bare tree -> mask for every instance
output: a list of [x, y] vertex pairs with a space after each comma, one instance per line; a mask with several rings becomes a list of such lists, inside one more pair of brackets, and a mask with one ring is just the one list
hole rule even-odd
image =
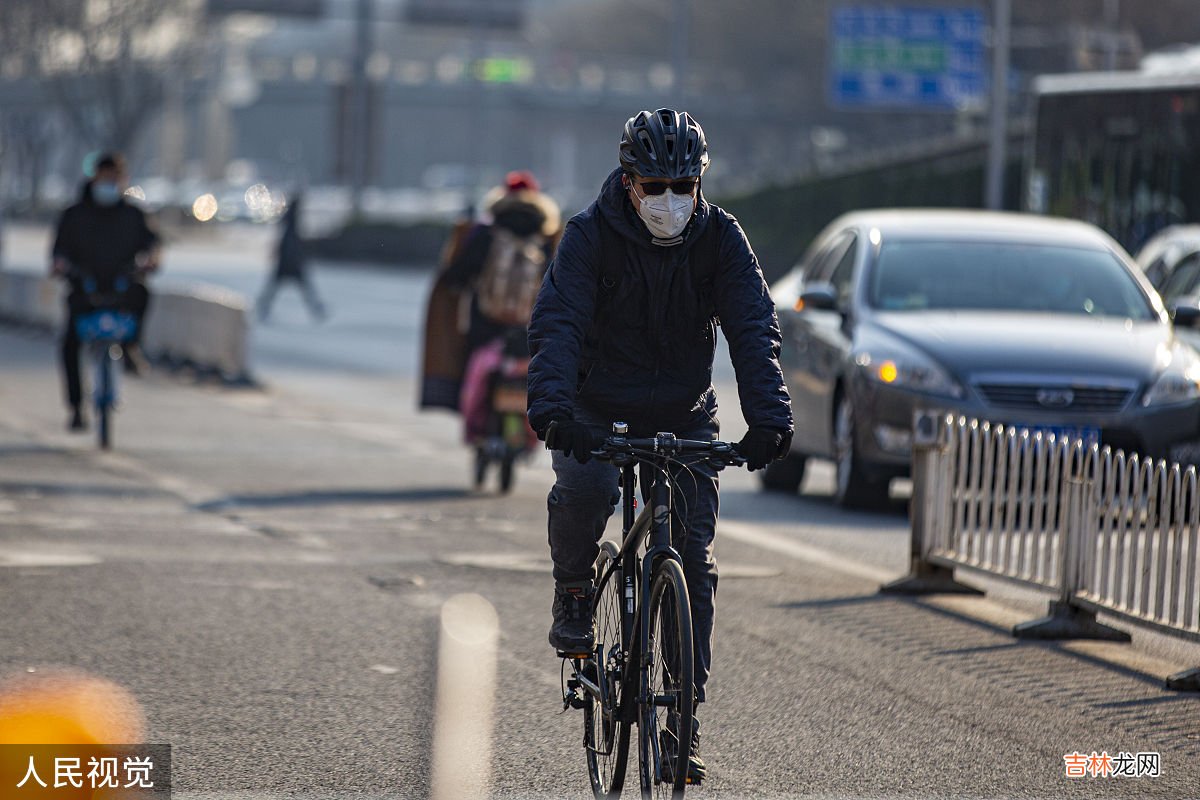
[[19, 62], [22, 73], [37, 76], [72, 132], [89, 147], [131, 149], [162, 103], [166, 81], [185, 81], [203, 48], [202, 26], [204, 9], [202, 0], [3, 0], [0, 4], [0, 42], [6, 63]]
[[36, 210], [40, 207], [42, 191], [42, 180], [52, 149], [56, 127], [54, 120], [42, 113], [28, 109], [6, 111], [0, 118], [0, 171], [6, 175], [8, 185], [0, 187], [0, 191], [24, 199], [30, 209]]

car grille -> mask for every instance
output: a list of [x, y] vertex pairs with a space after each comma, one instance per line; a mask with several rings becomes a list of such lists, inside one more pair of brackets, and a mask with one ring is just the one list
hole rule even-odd
[[[1009, 408], [1048, 410], [1057, 410], [1080, 413], [1089, 412], [1099, 413], [1120, 411], [1127, 405], [1133, 393], [1132, 388], [1105, 386], [1049, 386], [1029, 384], [980, 383], [977, 387], [986, 400], [993, 405]], [[1069, 402], [1064, 402], [1069, 395]]]

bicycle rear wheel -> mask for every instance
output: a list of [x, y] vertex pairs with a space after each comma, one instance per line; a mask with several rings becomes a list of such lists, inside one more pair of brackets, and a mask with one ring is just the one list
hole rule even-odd
[[621, 584], [619, 571], [608, 573], [620, 554], [613, 542], [603, 542], [596, 566], [596, 573], [602, 582], [596, 594], [593, 611], [596, 641], [601, 663], [593, 657], [590, 677], [603, 688], [603, 704], [590, 694], [586, 694], [585, 717], [585, 743], [589, 775], [595, 797], [599, 800], [615, 800], [620, 796], [625, 779], [631, 724], [616, 718], [621, 703], [624, 667], [624, 659], [621, 632]]
[[109, 449], [111, 445], [111, 417], [114, 400], [114, 360], [111, 354], [111, 346], [104, 346], [99, 355], [95, 389], [97, 422], [99, 445], [101, 449]]
[[692, 623], [688, 593], [681, 565], [672, 559], [663, 559], [655, 568], [649, 599], [649, 631], [641, 639], [647, 648], [648, 664], [642, 668], [643, 701], [640, 706], [639, 727], [639, 757], [642, 794], [644, 798], [683, 798], [690, 752], [694, 696]]

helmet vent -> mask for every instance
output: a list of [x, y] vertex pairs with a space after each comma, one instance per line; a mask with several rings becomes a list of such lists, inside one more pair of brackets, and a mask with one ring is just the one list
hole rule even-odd
[[646, 130], [640, 130], [637, 135], [639, 141], [652, 159], [657, 160], [657, 156], [652, 139]]

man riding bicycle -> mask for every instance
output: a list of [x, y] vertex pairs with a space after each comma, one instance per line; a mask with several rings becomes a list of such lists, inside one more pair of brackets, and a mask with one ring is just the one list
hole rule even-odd
[[[615, 420], [629, 423], [631, 437], [669, 431], [688, 439], [715, 439], [719, 429], [712, 375], [717, 323], [723, 328], [737, 376], [741, 405], [749, 430], [737, 447], [752, 471], [788, 453], [793, 427], [790, 401], [779, 364], [780, 333], [774, 307], [757, 260], [735, 218], [704, 199], [699, 182], [710, 161], [703, 131], [688, 113], [662, 109], [640, 112], [626, 122], [619, 149], [619, 162], [593, 204], [570, 220], [538, 295], [530, 327], [529, 420], [552, 451], [556, 481], [548, 497], [548, 524], [555, 588], [550, 644], [563, 653], [589, 652], [593, 646], [591, 602], [598, 543], [619, 499], [617, 468], [590, 458]], [[675, 471], [674, 546], [682, 555], [694, 626], [696, 703], [703, 702], [709, 673], [717, 571], [712, 549], [718, 508], [718, 481], [715, 468], [701, 463]], [[706, 770], [698, 752], [699, 725], [693, 728], [688, 781], [700, 782]]]
[[[141, 209], [124, 200], [127, 176], [123, 158], [117, 154], [104, 154], [97, 159], [92, 177], [84, 184], [81, 199], [65, 210], [58, 223], [52, 254], [51, 272], [53, 276], [69, 279], [71, 290], [67, 300], [67, 320], [62, 341], [62, 357], [68, 402], [71, 408], [70, 430], [81, 431], [87, 428], [81, 406], [80, 343], [76, 328], [76, 317], [91, 310], [85, 280], [94, 283], [98, 291], [113, 291], [119, 282], [125, 283], [122, 306], [138, 317], [138, 331], [149, 300], [149, 292], [140, 276], [158, 268], [160, 238]], [[144, 363], [135, 340], [124, 347], [127, 371], [141, 372]]]

